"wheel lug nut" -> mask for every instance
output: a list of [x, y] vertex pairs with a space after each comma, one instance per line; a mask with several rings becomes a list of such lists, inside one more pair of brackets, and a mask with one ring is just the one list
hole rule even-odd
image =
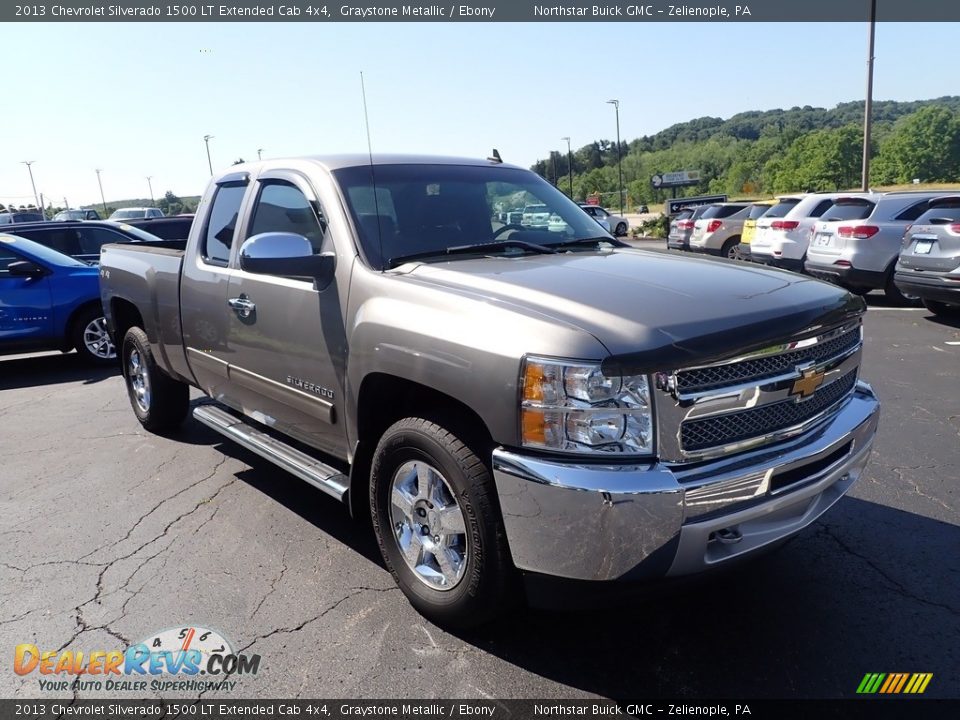
[[433, 539], [435, 543], [439, 543], [440, 541], [440, 537], [439, 535], [435, 535]]

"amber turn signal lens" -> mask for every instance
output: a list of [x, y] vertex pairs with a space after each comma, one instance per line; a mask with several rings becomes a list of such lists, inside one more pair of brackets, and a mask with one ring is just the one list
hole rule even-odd
[[523, 384], [523, 397], [524, 401], [541, 402], [544, 398], [544, 390], [543, 386], [545, 379], [544, 367], [540, 364], [528, 362], [526, 363]]
[[522, 409], [522, 440], [524, 444], [546, 445], [546, 421], [545, 414], [540, 410]]

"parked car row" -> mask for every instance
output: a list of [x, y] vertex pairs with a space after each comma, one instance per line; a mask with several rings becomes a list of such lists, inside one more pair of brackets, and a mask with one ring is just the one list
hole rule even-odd
[[906, 191], [881, 193], [875, 192], [817, 193], [786, 195], [769, 200], [716, 203], [683, 210], [671, 219], [668, 247], [756, 262], [808, 274], [838, 284], [860, 295], [879, 288], [893, 302], [908, 303], [921, 299], [932, 312], [951, 313], [960, 307], [960, 195], [947, 191]]
[[81, 358], [94, 363], [113, 362], [116, 357], [115, 348], [108, 335], [99, 296], [99, 263], [102, 246], [106, 244], [150, 243], [154, 246], [184, 247], [193, 220], [192, 216], [142, 218], [123, 222], [78, 219], [55, 221], [19, 223], [0, 236], [0, 355], [45, 350], [77, 351]]

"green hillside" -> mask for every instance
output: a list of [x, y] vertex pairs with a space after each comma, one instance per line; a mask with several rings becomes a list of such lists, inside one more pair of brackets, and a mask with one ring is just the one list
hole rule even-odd
[[[809, 107], [742, 112], [730, 118], [705, 117], [670, 126], [654, 135], [621, 142], [623, 176], [628, 205], [661, 201], [667, 195], [650, 187], [650, 177], [656, 173], [683, 170], [699, 170], [703, 179], [701, 186], [682, 189], [680, 193], [723, 192], [733, 195], [795, 191], [844, 189], [859, 186], [862, 161], [863, 102], [848, 102], [831, 109]], [[908, 102], [875, 101], [873, 115], [871, 185], [909, 184], [917, 177], [923, 182], [960, 182], [960, 95]], [[618, 180], [616, 141], [598, 140], [573, 152], [573, 191], [577, 200], [596, 192], [608, 195], [604, 203], [615, 206]], [[547, 159], [537, 161], [531, 169], [567, 190], [567, 151], [555, 149]]]

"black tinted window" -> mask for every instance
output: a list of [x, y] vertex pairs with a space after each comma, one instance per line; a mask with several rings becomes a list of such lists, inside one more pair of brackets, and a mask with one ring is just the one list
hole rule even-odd
[[855, 220], [864, 219], [870, 216], [875, 206], [873, 202], [838, 202], [829, 207], [820, 217], [825, 221]]
[[7, 268], [10, 263], [20, 260], [21, 258], [5, 248], [0, 243], [0, 276], [4, 276], [8, 274]]
[[765, 218], [780, 218], [784, 217], [799, 203], [799, 199], [793, 198], [781, 200], [775, 205], [770, 208], [771, 209], [762, 216]]
[[91, 228], [83, 228], [78, 230], [81, 253], [87, 255], [99, 255], [102, 245], [110, 243], [117, 243], [130, 242], [127, 237], [119, 233], [107, 229], [96, 227]]
[[319, 219], [310, 202], [298, 188], [286, 183], [274, 182], [263, 186], [256, 204], [248, 237], [266, 232], [287, 232], [304, 236], [310, 241], [315, 253], [320, 253], [327, 225]]
[[81, 254], [80, 244], [75, 229], [48, 229], [36, 231], [22, 231], [18, 233], [27, 238], [52, 249], [70, 256]]
[[951, 223], [960, 221], [960, 201], [947, 204], [931, 207], [917, 219], [917, 224], [940, 224]]
[[210, 263], [225, 266], [228, 262], [240, 208], [247, 184], [234, 184], [219, 185], [213, 201], [203, 241], [202, 254], [203, 258]]
[[748, 219], [756, 219], [764, 215], [768, 211], [773, 207], [769, 205], [754, 205], [750, 207], [748, 215]]
[[920, 217], [929, 205], [929, 200], [923, 200], [912, 205], [905, 209], [895, 217], [896, 220], [905, 221], [913, 221]]
[[814, 218], [820, 218], [827, 210], [833, 206], [834, 202], [832, 199], [825, 199], [819, 203], [808, 213], [807, 217]]

